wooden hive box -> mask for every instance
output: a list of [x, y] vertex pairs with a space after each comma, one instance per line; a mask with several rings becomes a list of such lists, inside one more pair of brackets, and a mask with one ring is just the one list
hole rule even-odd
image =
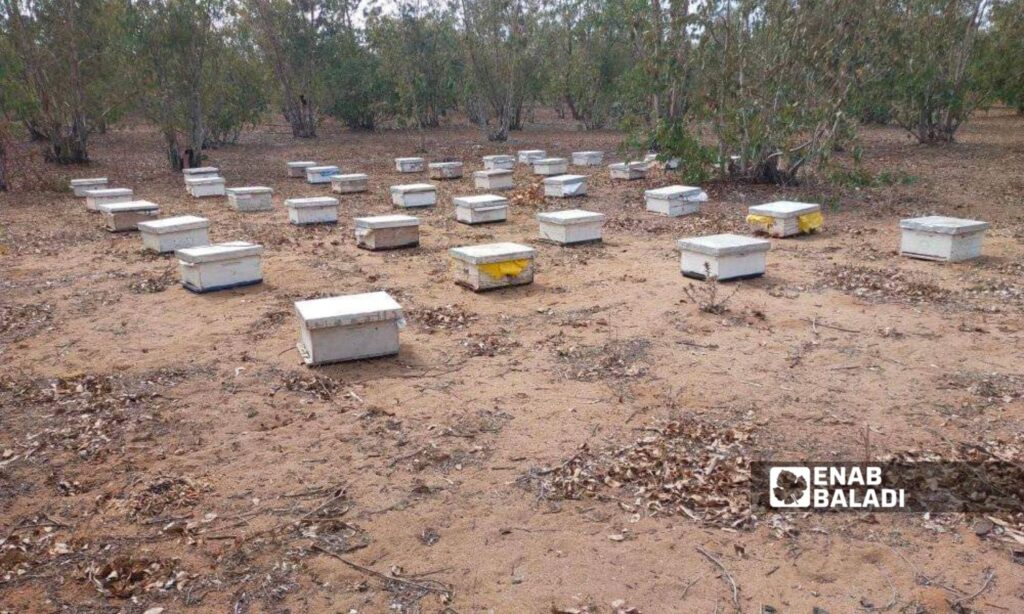
[[475, 291], [482, 291], [532, 283], [534, 276], [534, 266], [535, 250], [529, 246], [513, 243], [494, 243], [453, 248], [449, 250], [453, 266], [454, 281]]
[[399, 329], [404, 326], [402, 307], [384, 291], [295, 302], [294, 306], [300, 322], [300, 339], [298, 343], [298, 350], [304, 361], [312, 366], [392, 355], [399, 353]]

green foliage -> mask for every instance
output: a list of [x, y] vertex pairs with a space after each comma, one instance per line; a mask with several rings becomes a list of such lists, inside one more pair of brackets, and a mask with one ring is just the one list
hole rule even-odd
[[1018, 113], [1024, 114], [1024, 0], [999, 0], [993, 5], [990, 16], [990, 27], [981, 33], [980, 46], [977, 59], [973, 67], [979, 74], [979, 80], [984, 84], [984, 88], [993, 99], [1004, 103], [1016, 109]]
[[329, 45], [329, 61], [325, 69], [325, 90], [332, 94], [326, 97], [324, 112], [353, 129], [372, 130], [380, 117], [387, 113], [389, 89], [381, 74], [380, 61], [376, 55], [358, 41], [353, 34], [334, 36]]
[[216, 60], [212, 65], [204, 90], [203, 110], [204, 124], [206, 131], [206, 146], [218, 146], [236, 143], [243, 129], [256, 127], [268, 108], [271, 79], [255, 52], [254, 46], [244, 30], [223, 28], [212, 50]]

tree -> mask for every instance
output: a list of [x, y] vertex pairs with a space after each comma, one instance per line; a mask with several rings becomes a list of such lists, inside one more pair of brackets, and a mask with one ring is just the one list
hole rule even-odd
[[324, 111], [332, 117], [344, 123], [351, 129], [372, 130], [375, 126], [378, 118], [386, 111], [389, 88], [381, 74], [382, 69], [379, 57], [362, 44], [356, 30], [347, 30], [332, 37], [325, 48], [329, 60], [325, 69], [325, 89], [329, 94]]
[[982, 33], [980, 56], [975, 69], [980, 72], [979, 79], [984, 83], [983, 87], [991, 96], [1016, 109], [1019, 114], [1024, 114], [1024, 0], [996, 0], [992, 7], [990, 19], [990, 27]]
[[203, 112], [206, 135], [204, 146], [220, 146], [236, 143], [243, 129], [257, 126], [267, 109], [269, 101], [270, 78], [265, 70], [247, 31], [236, 23], [231, 26], [222, 26], [213, 44], [213, 55], [217, 60], [211, 63], [211, 69], [204, 88]]

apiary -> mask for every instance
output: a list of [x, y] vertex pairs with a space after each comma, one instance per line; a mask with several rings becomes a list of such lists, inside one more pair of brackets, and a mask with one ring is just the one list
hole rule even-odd
[[226, 189], [227, 196], [229, 204], [236, 210], [242, 212], [248, 212], [269, 211], [273, 210], [272, 196], [273, 192], [272, 188], [259, 186], [230, 188]]
[[176, 251], [182, 283], [185, 288], [194, 292], [201, 293], [251, 285], [262, 282], [261, 260], [262, 246], [241, 241], [180, 249]]
[[616, 163], [608, 166], [610, 173], [611, 179], [616, 180], [636, 180], [646, 177], [647, 169], [647, 165], [642, 162], [628, 162], [626, 163]]
[[586, 195], [587, 189], [587, 176], [564, 174], [546, 178], [543, 180], [544, 194], [546, 197], [567, 198]]
[[462, 162], [453, 161], [455, 162], [438, 162], [429, 164], [429, 177], [432, 179], [444, 180], [461, 178], [463, 175], [463, 166]]
[[749, 207], [746, 221], [753, 230], [766, 233], [774, 237], [784, 237], [813, 232], [821, 228], [823, 224], [823, 219], [820, 205], [816, 204], [785, 201], [779, 201], [770, 203]]
[[308, 168], [317, 166], [316, 161], [291, 161], [287, 163], [287, 176], [290, 178], [306, 178], [306, 169]]
[[449, 250], [453, 265], [453, 274], [456, 283], [467, 287], [475, 291], [481, 291], [532, 283], [534, 275], [534, 264], [535, 250], [529, 246], [513, 243], [494, 243], [453, 248]]
[[71, 179], [70, 186], [73, 191], [75, 197], [83, 198], [87, 196], [87, 191], [94, 190], [105, 189], [109, 187], [109, 182], [107, 178], [104, 177], [100, 178], [89, 178]]
[[354, 174], [345, 174], [335, 175], [331, 177], [331, 192], [345, 194], [364, 192], [368, 190], [368, 178], [367, 174], [358, 173]]
[[378, 216], [354, 218], [355, 230], [355, 235], [358, 247], [373, 251], [419, 246], [419, 230], [420, 220], [412, 216], [396, 214]]
[[137, 226], [145, 248], [158, 253], [167, 253], [180, 249], [209, 245], [208, 229], [211, 223], [207, 219], [195, 216], [187, 215], [139, 222]]
[[473, 172], [474, 184], [477, 189], [490, 190], [508, 190], [514, 188], [513, 170], [504, 169], [492, 169]]
[[297, 225], [318, 224], [330, 224], [337, 223], [338, 219], [339, 203], [338, 199], [331, 197], [288, 198], [284, 203], [288, 209], [290, 223]]
[[918, 217], [900, 220], [901, 235], [900, 254], [912, 258], [941, 261], [958, 262], [976, 258], [981, 255], [984, 235], [991, 225], [983, 221], [937, 216]]
[[127, 202], [133, 200], [134, 194], [132, 189], [124, 188], [105, 188], [107, 189], [90, 190], [86, 191], [86, 209], [92, 211], [99, 211], [99, 206], [105, 204], [123, 202]]
[[203, 176], [199, 177], [192, 177], [186, 178], [186, 189], [189, 194], [196, 198], [216, 196], [224, 196], [226, 192], [225, 187], [225, 179], [218, 176]]
[[326, 184], [331, 182], [333, 176], [340, 174], [340, 167], [333, 165], [325, 165], [323, 166], [312, 166], [305, 169], [307, 183], [312, 184]]
[[572, 164], [576, 166], [600, 166], [603, 164], [604, 156], [604, 152], [600, 151], [581, 151], [571, 153]]
[[153, 221], [159, 214], [159, 205], [149, 201], [139, 200], [133, 201], [101, 204], [99, 209], [104, 219], [107, 229], [112, 232], [136, 231], [138, 222]]
[[506, 221], [508, 213], [508, 199], [492, 194], [455, 197], [454, 202], [456, 210], [456, 218], [459, 222], [471, 225]]
[[437, 200], [437, 192], [435, 186], [429, 184], [422, 183], [418, 184], [409, 184], [392, 186], [390, 190], [392, 201], [395, 205], [401, 208], [409, 208], [430, 207], [435, 205]]
[[547, 157], [547, 154], [545, 150], [521, 150], [517, 152], [519, 164], [532, 165], [537, 160], [542, 159]]
[[404, 325], [402, 307], [386, 292], [365, 293], [295, 302], [294, 306], [300, 323], [300, 339], [298, 343], [298, 350], [306, 364], [312, 366], [398, 354], [399, 348], [399, 331]]
[[183, 177], [186, 181], [191, 178], [194, 179], [204, 177], [215, 177], [219, 175], [219, 169], [216, 167], [205, 166], [207, 167], [199, 167], [183, 169], [182, 172]]
[[425, 162], [423, 158], [419, 157], [400, 157], [395, 159], [395, 166], [397, 171], [401, 173], [415, 173], [425, 171]]
[[606, 217], [604, 214], [576, 209], [541, 213], [537, 215], [539, 226], [539, 235], [541, 239], [561, 245], [568, 245], [601, 241], [603, 225]]
[[568, 161], [564, 158], [544, 158], [533, 161], [533, 172], [535, 175], [548, 176], [553, 176], [567, 173], [568, 169]]
[[699, 213], [701, 203], [707, 201], [707, 194], [698, 187], [674, 185], [645, 191], [645, 205], [648, 212], [671, 217], [676, 217]]
[[772, 243], [765, 239], [732, 234], [721, 234], [683, 239], [677, 241], [681, 257], [681, 268], [683, 276], [703, 280], [709, 276], [721, 281], [759, 277], [764, 274], [766, 266], [766, 255]]
[[499, 169], [504, 170], [510, 170], [514, 169], [515, 163], [515, 157], [510, 155], [490, 155], [482, 157], [485, 170], [495, 170]]

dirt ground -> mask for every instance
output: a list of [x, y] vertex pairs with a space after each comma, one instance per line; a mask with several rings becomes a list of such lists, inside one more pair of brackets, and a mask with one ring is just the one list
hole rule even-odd
[[[857, 461], [916, 449], [947, 455], [964, 442], [1024, 463], [1024, 118], [993, 111], [967, 123], [952, 147], [920, 147], [895, 128], [863, 130], [864, 166], [883, 180], [861, 187], [706, 185], [710, 199], [699, 216], [667, 220], [644, 212], [643, 190], [679, 182], [659, 170], [640, 182], [612, 183], [604, 169], [591, 170], [588, 197], [568, 204], [608, 214], [603, 245], [563, 249], [537, 241], [536, 211], [567, 206], [517, 193], [508, 224], [468, 227], [455, 222], [451, 197], [474, 192], [471, 176], [482, 155], [539, 147], [563, 156], [580, 149], [615, 150], [621, 135], [537, 125], [503, 147], [486, 143], [472, 127], [452, 127], [426, 132], [427, 158], [464, 160], [466, 178], [438, 184], [440, 206], [422, 213], [421, 247], [376, 254], [354, 247], [352, 217], [391, 212], [387, 186], [410, 181], [393, 170], [393, 157], [416, 154], [416, 133], [355, 134], [328, 128], [317, 141], [293, 140], [282, 125], [245, 135], [241, 144], [209, 152], [230, 186], [273, 186], [275, 212], [237, 214], [220, 198], [193, 200], [164, 162], [159, 135], [139, 126], [96, 136], [89, 168], [46, 168], [24, 149], [19, 191], [0, 197], [0, 612], [645, 612], [1024, 612], [1024, 518], [1002, 524], [954, 515], [832, 514], [750, 516], [741, 482], [718, 481], [706, 499], [698, 485], [655, 501], [618, 465], [616, 479], [582, 479], [608, 469], [618, 450], [641, 443], [664, 451], [681, 442], [683, 463], [727, 459], [738, 476], [749, 458]], [[164, 215], [197, 214], [210, 218], [213, 241], [248, 240], [264, 244], [264, 284], [198, 296], [180, 288], [174, 257], [146, 255], [136, 233], [110, 234], [64, 186], [74, 176], [104, 176], [161, 205]], [[720, 315], [698, 310], [703, 284], [680, 277], [675, 240], [688, 235], [741, 231], [746, 206], [783, 198], [825, 203], [826, 228], [818, 235], [773, 241], [766, 277], [721, 287], [729, 301]], [[397, 357], [308, 369], [298, 358], [293, 300], [386, 289], [405, 307], [408, 322]], [[500, 239], [536, 246], [537, 277], [532, 285], [476, 295], [451, 283], [446, 249]], [[932, 213], [991, 221], [982, 259], [950, 266], [898, 256], [898, 218]], [[300, 228], [288, 224], [285, 198], [329, 194], [329, 188], [285, 178], [285, 160], [312, 159], [371, 175], [369, 193], [342, 197], [341, 222], [334, 227]], [[525, 188], [533, 179], [520, 167], [516, 186]]]

